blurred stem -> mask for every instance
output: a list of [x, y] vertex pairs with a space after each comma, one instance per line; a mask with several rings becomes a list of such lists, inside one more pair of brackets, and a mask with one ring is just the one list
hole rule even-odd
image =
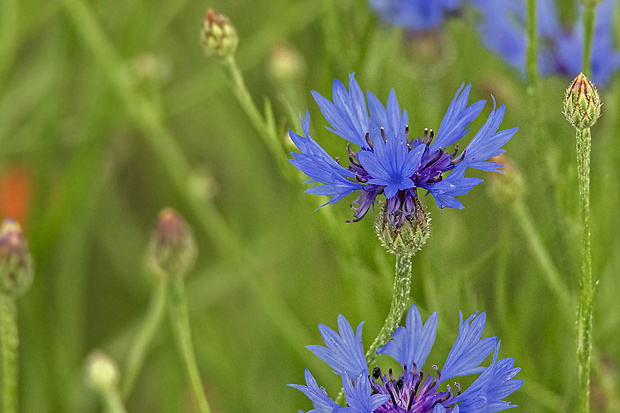
[[[271, 113], [266, 113], [269, 119], [265, 120], [255, 105], [244, 81], [243, 76], [239, 68], [233, 54], [224, 60], [224, 63], [229, 72], [232, 82], [232, 90], [235, 96], [253, 125], [275, 158], [279, 163], [284, 157], [285, 153], [282, 146], [279, 142], [275, 125], [271, 120]], [[266, 110], [270, 111], [269, 105]]]
[[394, 290], [390, 310], [382, 328], [365, 355], [369, 366], [373, 365], [377, 359], [376, 351], [389, 341], [399, 324], [404, 313], [405, 313], [410, 293], [412, 265], [411, 260], [413, 254], [396, 254], [396, 271], [394, 283]]
[[527, 43], [526, 58], [527, 74], [529, 81], [531, 90], [535, 90], [537, 88], [538, 80], [538, 68], [537, 55], [538, 51], [537, 26], [537, 4], [536, 0], [527, 0]]
[[0, 90], [2, 90], [6, 79], [13, 63], [17, 49], [19, 32], [19, 0], [3, 0], [2, 7], [2, 13], [0, 13]]
[[592, 280], [592, 272], [590, 235], [590, 208], [589, 204], [590, 194], [590, 166], [591, 144], [591, 133], [589, 128], [585, 129], [578, 129], [576, 134], [577, 142], [577, 160], [579, 187], [580, 210], [582, 235], [582, 279], [581, 283], [578, 316], [578, 349], [580, 392], [580, 413], [586, 413], [590, 412], [590, 381], [592, 338], [592, 311], [594, 291]]
[[2, 413], [13, 413], [17, 411], [18, 369], [18, 352], [19, 342], [17, 318], [16, 298], [0, 294], [0, 346], [2, 374]]
[[585, 6], [584, 17], [584, 38], [582, 58], [582, 70], [585, 76], [589, 78], [591, 77], [591, 53], [595, 22], [595, 16], [596, 2], [592, 1], [588, 1]]
[[106, 389], [101, 392], [101, 396], [104, 404], [106, 413], [126, 413], [127, 411], [124, 405], [120, 394], [116, 386], [112, 386]]
[[520, 200], [512, 204], [511, 209], [519, 225], [524, 233], [529, 247], [541, 268], [548, 286], [559, 300], [562, 305], [567, 306], [571, 306], [571, 296], [559, 273], [553, 261], [549, 252], [544, 245], [539, 234], [532, 218], [523, 201]]
[[166, 301], [169, 281], [164, 277], [157, 277], [156, 283], [153, 289], [148, 310], [140, 330], [130, 349], [127, 360], [124, 377], [121, 387], [122, 396], [126, 399], [132, 391], [136, 379], [143, 366], [147, 351], [153, 338], [155, 332], [161, 323]]
[[176, 277], [172, 282], [173, 297], [170, 303], [170, 313], [173, 326], [179, 347], [186, 369], [191, 386], [198, 406], [201, 413], [210, 413], [210, 408], [204, 392], [196, 360], [192, 341], [184, 289], [184, 281], [182, 277]]

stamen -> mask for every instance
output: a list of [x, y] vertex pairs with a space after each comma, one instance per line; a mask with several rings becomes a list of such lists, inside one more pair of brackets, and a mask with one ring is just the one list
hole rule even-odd
[[381, 375], [381, 369], [377, 366], [375, 367], [374, 368], [372, 374], [373, 379], [378, 379]]
[[347, 148], [349, 152], [349, 159], [350, 163], [358, 167], [363, 169], [362, 165], [361, 164], [357, 159], [357, 154], [351, 149], [351, 145], [349, 142], [347, 145]]
[[443, 149], [441, 148], [439, 148], [439, 150], [435, 156], [429, 161], [427, 163], [422, 169], [425, 169], [441, 158], [442, 155], [443, 157]]
[[459, 147], [459, 143], [457, 143], [455, 147], [455, 149], [451, 157], [452, 158], [454, 158], [458, 152]]
[[365, 136], [365, 139], [368, 144], [370, 148], [370, 149], [374, 149], [374, 145], [371, 139], [370, 138], [368, 131]]
[[368, 178], [364, 178], [360, 177], [358, 173], [356, 172], [355, 176], [358, 181], [362, 183], [364, 183], [368, 182], [369, 179]]
[[387, 139], [385, 135], [385, 131], [383, 127], [381, 127], [381, 135], [384, 142], [387, 143]]
[[409, 125], [407, 125], [409, 124], [405, 125], [405, 135], [407, 142], [409, 138]]
[[404, 385], [404, 383], [402, 379], [399, 379], [396, 383], [396, 388], [400, 391], [401, 391]]
[[466, 151], [464, 151], [457, 159], [453, 159], [450, 163], [450, 165], [455, 165], [459, 163], [464, 160], [466, 153]]

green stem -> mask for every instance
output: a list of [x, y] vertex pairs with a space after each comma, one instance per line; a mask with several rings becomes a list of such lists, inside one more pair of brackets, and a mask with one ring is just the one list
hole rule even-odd
[[526, 243], [543, 271], [544, 278], [548, 286], [560, 301], [563, 306], [571, 306], [571, 296], [566, 286], [563, 282], [559, 272], [554, 263], [549, 252], [543, 243], [541, 237], [531, 216], [525, 205], [522, 201], [518, 201], [512, 204], [512, 212], [525, 235]]
[[532, 91], [536, 89], [538, 82], [538, 69], [537, 52], [538, 48], [537, 29], [537, 17], [536, 0], [527, 0], [527, 38], [526, 61], [526, 66], [527, 74]]
[[156, 330], [160, 326], [166, 302], [168, 287], [168, 279], [161, 277], [157, 279], [156, 284], [153, 289], [149, 307], [140, 330], [129, 351], [126, 364], [124, 378], [121, 385], [121, 392], [123, 397], [127, 398], [132, 390], [136, 379], [144, 363], [147, 351], [149, 347]]
[[2, 413], [12, 413], [16, 412], [17, 406], [18, 375], [18, 370], [17, 366], [18, 360], [18, 350], [19, 344], [16, 301], [14, 297], [11, 297], [0, 294], [0, 347], [2, 366]]
[[584, 16], [584, 39], [582, 59], [582, 70], [586, 77], [591, 77], [591, 53], [595, 22], [595, 8], [596, 6], [593, 1], [588, 1], [585, 7]]
[[105, 408], [106, 413], [126, 413], [127, 411], [124, 405], [120, 394], [117, 387], [114, 386], [108, 389], [107, 389], [101, 393], [101, 395]]
[[271, 116], [270, 107], [267, 108], [269, 118], [265, 120], [255, 105], [244, 81], [243, 76], [232, 54], [224, 62], [229, 72], [232, 82], [232, 90], [236, 98], [250, 120], [252, 124], [276, 159], [280, 161], [284, 158], [285, 154], [283, 147], [279, 142], [276, 129]]
[[185, 295], [183, 279], [179, 278], [172, 280], [173, 298], [170, 304], [170, 312], [176, 336], [189, 379], [200, 413], [210, 413], [210, 408], [204, 392], [196, 360], [192, 341]]
[[579, 185], [580, 212], [582, 228], [582, 278], [580, 290], [578, 317], [578, 353], [580, 388], [580, 413], [586, 413], [590, 412], [590, 403], [589, 399], [590, 391], [591, 354], [592, 342], [592, 311], [594, 291], [592, 279], [591, 247], [590, 242], [590, 208], [589, 204], [590, 192], [590, 165], [591, 143], [591, 133], [589, 128], [577, 131], [577, 161]]
[[382, 328], [365, 355], [369, 366], [373, 365], [377, 359], [376, 351], [390, 340], [394, 332], [400, 323], [402, 317], [406, 310], [410, 293], [412, 265], [411, 262], [412, 254], [396, 254], [396, 271], [394, 283], [394, 290], [390, 310]]

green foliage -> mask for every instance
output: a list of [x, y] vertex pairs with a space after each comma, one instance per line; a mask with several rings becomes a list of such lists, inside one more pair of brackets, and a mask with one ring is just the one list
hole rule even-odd
[[[354, 71], [361, 86], [385, 100], [393, 87], [410, 116], [411, 135], [421, 135], [425, 127], [437, 129], [454, 92], [462, 82], [472, 82], [472, 99], [490, 99], [490, 94], [507, 107], [503, 127], [521, 127], [507, 146], [510, 157], [521, 172], [524, 191], [518, 207], [507, 208], [492, 194], [488, 180], [462, 198], [465, 210], [438, 210], [431, 198], [421, 198], [433, 218], [433, 234], [413, 260], [412, 299], [426, 317], [437, 308], [442, 316], [435, 353], [446, 354], [456, 334], [457, 312], [487, 311], [487, 334], [502, 338], [501, 355], [515, 357], [526, 385], [510, 398], [522, 412], [571, 412], [578, 398], [575, 326], [581, 257], [574, 131], [561, 114], [564, 92], [571, 79], [540, 78], [540, 131], [534, 124], [525, 78], [482, 48], [467, 12], [464, 20], [451, 20], [442, 35], [413, 39], [380, 24], [362, 1], [220, 0], [208, 4], [177, 0], [164, 2], [103, 0], [50, 2], [3, 0], [0, 33], [0, 168], [3, 174], [17, 164], [30, 170], [32, 194], [27, 222], [22, 222], [38, 270], [33, 285], [18, 302], [20, 330], [20, 412], [99, 412], [101, 405], [82, 380], [84, 361], [93, 348], [102, 349], [122, 366], [143, 318], [153, 286], [144, 263], [152, 224], [162, 206], [177, 208], [194, 230], [199, 251], [196, 269], [185, 278], [193, 345], [207, 397], [214, 412], [287, 412], [311, 408], [305, 397], [285, 384], [302, 382], [306, 366], [334, 397], [342, 384], [303, 345], [320, 343], [318, 322], [334, 326], [339, 312], [355, 324], [364, 319], [366, 348], [381, 326], [390, 304], [395, 258], [384, 251], [374, 233], [372, 219], [347, 224], [353, 213], [342, 205], [315, 211], [316, 199], [306, 193], [293, 167], [276, 159], [233, 96], [222, 64], [205, 58], [200, 45], [201, 18], [209, 6], [227, 15], [238, 31], [239, 43], [235, 56], [255, 103], [267, 113], [269, 130], [280, 132], [283, 146], [287, 128], [300, 129], [296, 113], [310, 109], [314, 136], [329, 152], [347, 159], [343, 142], [324, 129], [309, 90], [330, 94], [333, 78], [344, 80]], [[620, 407], [620, 315], [617, 298], [620, 293], [620, 180], [620, 77], [601, 90], [602, 116], [592, 131], [592, 272], [597, 285], [594, 306], [593, 411], [617, 412]], [[168, 324], [163, 322], [126, 406], [129, 412], [197, 412]], [[304, 58], [306, 66], [292, 86], [283, 86], [269, 71], [271, 55], [286, 42]], [[560, 287], [549, 281], [549, 270], [559, 273]], [[539, 238], [532, 248], [532, 228]]]

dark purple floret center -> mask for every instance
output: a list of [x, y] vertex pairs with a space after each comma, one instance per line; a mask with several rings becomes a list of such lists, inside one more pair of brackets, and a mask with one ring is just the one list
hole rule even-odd
[[[459, 147], [457, 142], [453, 153], [446, 153], [443, 148], [431, 152], [431, 146], [435, 135], [432, 129], [425, 129], [424, 135], [416, 140], [409, 140], [409, 127], [405, 126], [405, 135], [409, 152], [423, 143], [425, 147], [419, 166], [410, 178], [415, 186], [405, 190], [401, 190], [394, 196], [387, 200], [387, 206], [388, 222], [397, 228], [403, 225], [406, 219], [414, 220], [418, 203], [417, 198], [417, 188], [429, 189], [433, 185], [443, 180], [445, 173], [451, 170], [465, 158], [465, 152], [457, 157]], [[380, 185], [368, 184], [364, 188], [361, 194], [352, 202], [352, 207], [355, 211], [354, 219], [347, 222], [357, 222], [363, 218], [373, 204], [377, 196], [383, 192], [385, 187]], [[358, 158], [358, 153], [353, 150], [349, 143], [348, 148], [350, 164], [348, 170], [354, 173], [356, 180], [363, 184], [374, 178], [365, 169]], [[374, 144], [366, 132], [365, 139], [369, 147], [359, 151], [374, 151]], [[383, 127], [381, 130], [381, 138], [387, 142]]]
[[439, 379], [441, 375], [436, 366], [432, 366], [437, 370], [437, 379], [432, 376], [427, 376], [422, 372], [417, 370], [414, 363], [413, 371], [408, 371], [407, 366], [404, 367], [402, 376], [395, 378], [391, 368], [386, 376], [383, 374], [380, 368], [376, 367], [373, 371], [372, 377], [369, 377], [371, 381], [371, 386], [373, 394], [386, 394], [390, 396], [389, 400], [374, 411], [374, 413], [431, 413], [438, 403], [449, 409], [454, 398], [449, 385], [447, 391], [442, 392], [438, 390], [440, 385]]

